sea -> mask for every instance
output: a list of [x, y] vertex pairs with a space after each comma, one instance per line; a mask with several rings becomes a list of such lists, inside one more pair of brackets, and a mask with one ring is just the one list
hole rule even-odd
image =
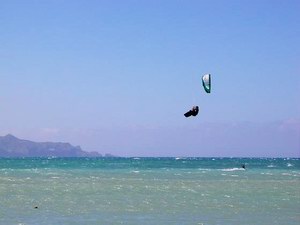
[[169, 224], [186, 225], [194, 224], [203, 225], [227, 224], [232, 225], [251, 224], [260, 225], [300, 225], [300, 158], [169, 158], [165, 157], [157, 158], [133, 158], [103, 157], [101, 158], [0, 158], [0, 225], [44, 225], [76, 224], [91, 225], [96, 224], [165, 225]]

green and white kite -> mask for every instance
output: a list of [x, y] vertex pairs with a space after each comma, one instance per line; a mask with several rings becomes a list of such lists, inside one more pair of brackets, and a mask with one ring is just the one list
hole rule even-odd
[[202, 83], [204, 88], [207, 93], [210, 93], [211, 91], [211, 76], [210, 74], [207, 74], [203, 75], [202, 79]]

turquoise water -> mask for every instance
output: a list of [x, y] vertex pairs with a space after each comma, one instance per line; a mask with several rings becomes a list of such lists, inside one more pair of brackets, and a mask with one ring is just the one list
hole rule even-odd
[[[8, 225], [13, 224], [34, 224], [38, 225], [47, 224], [181, 224], [294, 224], [300, 225], [300, 159], [216, 158], [31, 158], [9, 159], [1, 158], [0, 163], [0, 224]], [[246, 169], [241, 168], [242, 163], [246, 165]]]

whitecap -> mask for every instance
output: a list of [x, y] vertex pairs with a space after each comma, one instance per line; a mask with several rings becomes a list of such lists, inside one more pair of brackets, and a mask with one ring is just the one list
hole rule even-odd
[[187, 189], [188, 191], [194, 193], [199, 193], [193, 189]]
[[2, 180], [9, 181], [17, 181], [11, 178], [1, 178]]
[[198, 169], [198, 170], [203, 171], [211, 171], [211, 169], [199, 168]]
[[288, 162], [287, 167], [292, 167], [294, 165], [289, 163]]
[[227, 169], [223, 169], [221, 170], [227, 172], [238, 171], [242, 171], [246, 169], [243, 168], [231, 168]]
[[182, 176], [182, 174], [178, 173], [173, 174], [176, 176]]
[[282, 173], [283, 176], [292, 176], [292, 174], [286, 173]]

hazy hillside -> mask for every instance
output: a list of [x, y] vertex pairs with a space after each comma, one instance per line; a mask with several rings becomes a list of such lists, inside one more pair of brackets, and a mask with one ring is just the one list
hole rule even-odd
[[82, 150], [80, 146], [73, 146], [69, 143], [53, 142], [35, 142], [27, 140], [18, 139], [18, 138], [12, 135], [8, 134], [8, 135], [0, 137], [0, 157], [47, 157], [51, 156], [64, 157], [98, 157], [102, 155], [96, 152], [86, 152]]

